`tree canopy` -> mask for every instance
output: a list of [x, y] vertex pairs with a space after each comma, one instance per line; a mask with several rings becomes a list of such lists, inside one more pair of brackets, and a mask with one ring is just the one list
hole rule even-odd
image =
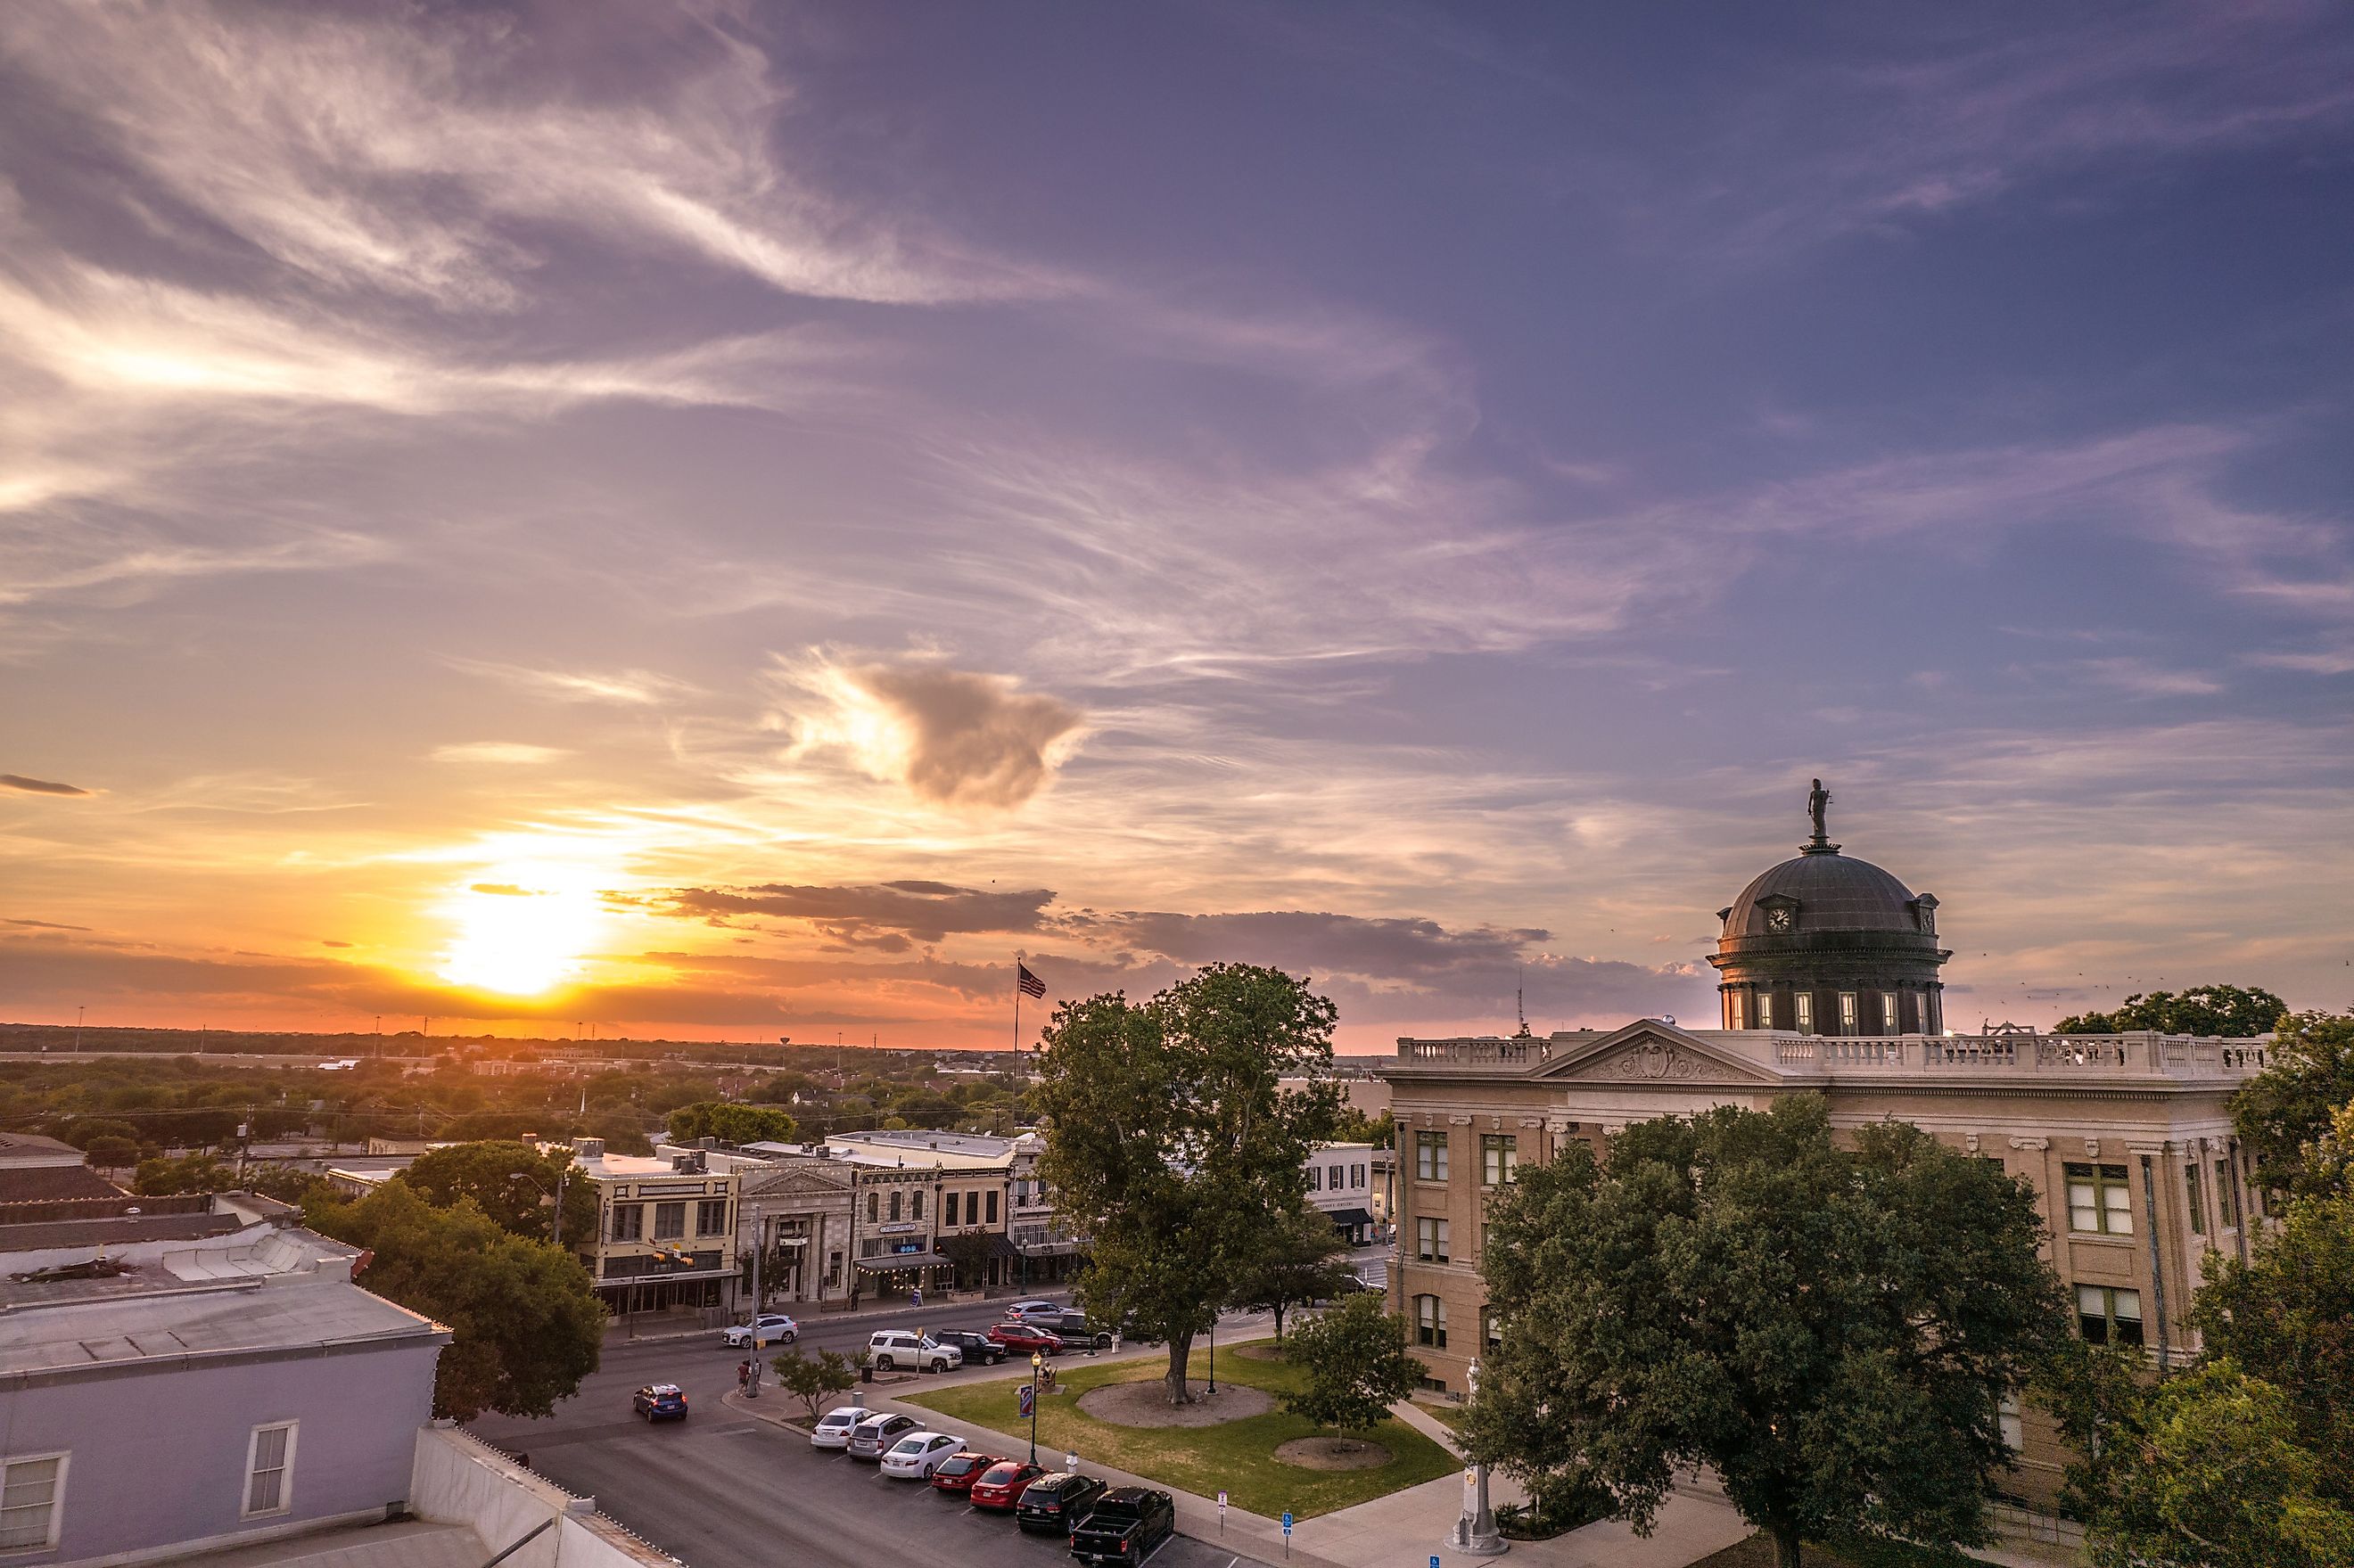
[[702, 1101], [679, 1107], [668, 1112], [667, 1126], [672, 1141], [685, 1144], [708, 1137], [723, 1143], [737, 1145], [761, 1141], [793, 1142], [797, 1125], [790, 1114], [774, 1107], [720, 1101]]
[[353, 1203], [314, 1202], [308, 1216], [314, 1230], [375, 1253], [358, 1282], [366, 1288], [450, 1327], [454, 1336], [437, 1364], [434, 1414], [466, 1421], [486, 1409], [518, 1417], [543, 1417], [597, 1368], [608, 1319], [587, 1273], [572, 1256], [546, 1242], [527, 1239], [504, 1229], [468, 1197], [445, 1209], [430, 1205], [416, 1189], [400, 1182], [390, 1182]]
[[1342, 1257], [1348, 1249], [1331, 1216], [1305, 1203], [1278, 1215], [1260, 1238], [1257, 1252], [1238, 1260], [1236, 1284], [1226, 1306], [1273, 1310], [1277, 1340], [1283, 1338], [1286, 1311], [1292, 1307], [1339, 1296], [1350, 1271]]
[[2274, 1192], [2308, 1191], [2329, 1184], [2327, 1176], [2316, 1180], [2308, 1171], [2308, 1150], [2329, 1131], [2333, 1115], [2354, 1101], [2354, 1015], [2306, 1011], [2282, 1019], [2264, 1070], [2241, 1086], [2231, 1102], [2235, 1129], [2249, 1150], [2258, 1183]]
[[2212, 983], [2175, 991], [2162, 991], [2128, 996], [2115, 1012], [2094, 1012], [2062, 1019], [2054, 1028], [2058, 1033], [2114, 1033], [2140, 1031], [2242, 1038], [2269, 1033], [2289, 1010], [2281, 998], [2262, 989]]
[[[552, 1240], [551, 1219], [559, 1185], [575, 1160], [568, 1147], [543, 1155], [535, 1145], [509, 1139], [454, 1144], [421, 1154], [396, 1178], [419, 1192], [433, 1205], [445, 1208], [467, 1198], [508, 1233], [535, 1240]], [[564, 1238], [577, 1244], [593, 1241], [599, 1220], [599, 1203], [594, 1183], [577, 1174], [564, 1183]]]
[[1421, 1361], [1407, 1350], [1404, 1319], [1386, 1311], [1378, 1297], [1359, 1293], [1331, 1310], [1301, 1322], [1295, 1334], [1287, 1359], [1305, 1374], [1300, 1387], [1284, 1397], [1288, 1411], [1335, 1432], [1363, 1432], [1381, 1423], [1392, 1404], [1407, 1396], [1425, 1375]]
[[1760, 1113], [1734, 1107], [1635, 1124], [1612, 1140], [1605, 1165], [1575, 1143], [1543, 1166], [1524, 1166], [1492, 1204], [1480, 1263], [1500, 1335], [1463, 1427], [1467, 1451], [1523, 1479], [1538, 1503], [1600, 1483], [1621, 1516], [1647, 1527], [1679, 1466], [1710, 1465], [1744, 1516], [1772, 1536], [1785, 1568], [1796, 1568], [1802, 1539], [1900, 1537], [1969, 1544], [1988, 1539], [1984, 1503], [2009, 1455], [1999, 1432], [1999, 1401], [2069, 1337], [2060, 1284], [2037, 1252], [2043, 1232], [2034, 1194], [1988, 1164], [1950, 1151], [1908, 1123], [1871, 1125], [1840, 1149], [1819, 1097], [1797, 1096]]
[[1282, 1216], [1298, 1210], [1306, 1193], [1303, 1163], [1310, 1144], [1328, 1136], [1337, 1115], [1338, 1091], [1330, 1082], [1286, 1090], [1280, 1078], [1317, 1075], [1331, 1065], [1334, 1005], [1279, 970], [1215, 963], [1139, 1007], [1119, 992], [1061, 1004], [1044, 1031], [1033, 1102], [1050, 1123], [1039, 1172], [1076, 1226], [1092, 1235], [1092, 1266], [1082, 1289], [1088, 1311], [1130, 1333], [1166, 1339], [1172, 1402], [1186, 1403], [1185, 1365], [1193, 1337], [1207, 1329]]

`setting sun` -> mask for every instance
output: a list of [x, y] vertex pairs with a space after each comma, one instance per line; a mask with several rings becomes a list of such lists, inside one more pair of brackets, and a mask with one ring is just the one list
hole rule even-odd
[[592, 877], [584, 868], [513, 863], [495, 867], [453, 894], [440, 910], [455, 929], [439, 974], [451, 983], [514, 995], [535, 994], [578, 977], [583, 959], [598, 937], [602, 916]]

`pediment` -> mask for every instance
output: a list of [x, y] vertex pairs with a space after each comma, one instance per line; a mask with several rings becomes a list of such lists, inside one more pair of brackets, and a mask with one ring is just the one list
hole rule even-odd
[[789, 1167], [771, 1173], [744, 1172], [738, 1180], [745, 1196], [787, 1196], [801, 1194], [832, 1195], [846, 1194], [850, 1189], [846, 1177], [831, 1171], [807, 1166]]
[[1535, 1076], [1551, 1081], [1582, 1081], [1638, 1086], [1649, 1083], [1681, 1083], [1777, 1086], [1783, 1076], [1772, 1068], [1657, 1020], [1640, 1020], [1555, 1055]]

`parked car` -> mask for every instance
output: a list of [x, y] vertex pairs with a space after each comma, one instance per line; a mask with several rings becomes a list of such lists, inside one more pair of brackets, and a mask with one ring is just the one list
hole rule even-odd
[[1041, 1318], [1030, 1320], [1029, 1326], [1044, 1329], [1062, 1339], [1066, 1346], [1084, 1349], [1107, 1350], [1112, 1345], [1114, 1337], [1109, 1330], [1090, 1320], [1082, 1311], [1067, 1310], [1052, 1319]]
[[724, 1347], [740, 1349], [779, 1343], [791, 1344], [798, 1340], [798, 1324], [790, 1316], [779, 1314], [763, 1314], [750, 1323], [731, 1325], [722, 1330], [721, 1336]]
[[976, 1478], [969, 1489], [969, 1499], [974, 1508], [1004, 1512], [1013, 1511], [1028, 1487], [1044, 1473], [1044, 1467], [1022, 1461], [1005, 1460], [991, 1467]]
[[1034, 1298], [1013, 1302], [1005, 1308], [1005, 1315], [1012, 1319], [1024, 1318], [1034, 1313], [1058, 1313], [1065, 1309], [1062, 1304], [1042, 1298]]
[[684, 1420], [689, 1413], [687, 1396], [678, 1385], [672, 1383], [656, 1383], [640, 1387], [633, 1395], [633, 1411], [650, 1422], [670, 1419]]
[[996, 1364], [1002, 1361], [1010, 1352], [1006, 1347], [990, 1339], [984, 1330], [949, 1330], [939, 1331], [935, 1337], [939, 1344], [958, 1348], [965, 1364]]
[[939, 1491], [968, 1495], [975, 1481], [989, 1469], [1006, 1461], [1005, 1457], [967, 1451], [953, 1455], [942, 1462], [932, 1474], [931, 1485]]
[[876, 1370], [890, 1371], [902, 1365], [933, 1372], [942, 1372], [962, 1365], [961, 1351], [928, 1336], [902, 1330], [880, 1330], [871, 1335], [867, 1345]]
[[852, 1457], [876, 1461], [902, 1436], [918, 1427], [915, 1418], [902, 1414], [870, 1414], [853, 1428], [845, 1449]]
[[1140, 1487], [1122, 1487], [1108, 1490], [1097, 1499], [1087, 1517], [1071, 1530], [1070, 1554], [1085, 1563], [1139, 1563], [1174, 1531], [1173, 1499], [1169, 1492]]
[[1039, 1477], [1023, 1491], [1015, 1511], [1016, 1525], [1026, 1533], [1066, 1534], [1087, 1517], [1097, 1500], [1108, 1489], [1100, 1478], [1059, 1470]]
[[928, 1479], [935, 1470], [962, 1448], [962, 1439], [949, 1435], [919, 1430], [904, 1436], [881, 1459], [882, 1474], [900, 1478]]
[[875, 1413], [862, 1406], [840, 1407], [826, 1414], [817, 1423], [811, 1432], [811, 1443], [813, 1447], [828, 1449], [847, 1448], [854, 1429], [859, 1423], [871, 1417]]
[[986, 1337], [1008, 1351], [1026, 1355], [1034, 1351], [1049, 1355], [1060, 1354], [1065, 1347], [1063, 1340], [1053, 1331], [1022, 1323], [1006, 1322], [992, 1326]]

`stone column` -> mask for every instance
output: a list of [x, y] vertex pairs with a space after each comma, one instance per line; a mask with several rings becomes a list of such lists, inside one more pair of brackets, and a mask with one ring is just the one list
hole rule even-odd
[[[1465, 1470], [1465, 1492], [1463, 1510], [1447, 1542], [1451, 1549], [1472, 1556], [1495, 1556], [1509, 1552], [1509, 1544], [1499, 1534], [1490, 1505], [1489, 1467], [1483, 1463], [1472, 1465]], [[1467, 1398], [1476, 1399], [1480, 1370], [1479, 1359], [1472, 1358], [1467, 1372]]]

